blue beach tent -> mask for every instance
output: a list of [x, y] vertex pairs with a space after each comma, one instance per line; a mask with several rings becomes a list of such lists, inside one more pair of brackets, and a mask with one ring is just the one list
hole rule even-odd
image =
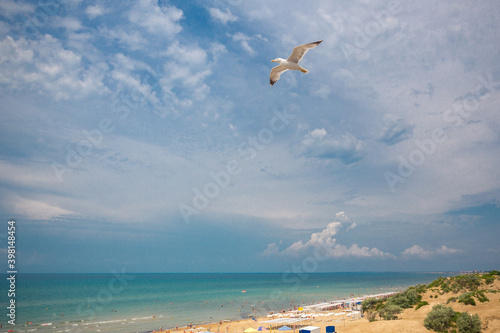
[[285, 325], [286, 326], [283, 326], [278, 329], [280, 331], [284, 331], [291, 330], [293, 329], [289, 327]]

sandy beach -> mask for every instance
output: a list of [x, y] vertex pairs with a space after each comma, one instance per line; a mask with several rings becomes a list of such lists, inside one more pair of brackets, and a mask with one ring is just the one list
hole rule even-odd
[[[339, 313], [344, 311], [339, 309], [334, 311], [316, 312], [310, 314], [312, 318], [308, 321], [303, 322], [304, 325], [308, 325], [320, 327], [322, 333], [326, 332], [326, 326], [335, 326], [337, 332], [345, 333], [358, 332], [366, 332], [370, 333], [387, 332], [401, 333], [410, 332], [430, 332], [424, 326], [424, 320], [434, 305], [440, 304], [452, 307], [454, 311], [461, 312], [467, 311], [471, 314], [478, 314], [481, 319], [484, 333], [500, 332], [500, 280], [496, 279], [493, 284], [488, 285], [484, 288], [490, 291], [484, 293], [489, 300], [483, 303], [479, 302], [474, 306], [456, 302], [446, 303], [449, 298], [453, 296], [458, 296], [451, 293], [440, 295], [437, 291], [429, 290], [422, 294], [422, 301], [426, 301], [430, 304], [423, 306], [417, 310], [413, 307], [405, 310], [399, 315], [399, 319], [395, 320], [377, 320], [370, 323], [366, 317], [359, 319], [336, 319], [346, 316], [324, 315], [332, 312]], [[257, 329], [262, 326], [268, 328], [269, 324], [263, 323], [273, 318], [261, 317], [256, 320], [249, 319], [219, 323], [213, 323], [209, 325], [199, 325], [211, 332], [243, 333], [247, 329], [252, 328]], [[190, 331], [183, 327], [177, 330], [182, 333]], [[175, 333], [175, 329], [170, 331]], [[165, 330], [160, 332], [169, 332]]]

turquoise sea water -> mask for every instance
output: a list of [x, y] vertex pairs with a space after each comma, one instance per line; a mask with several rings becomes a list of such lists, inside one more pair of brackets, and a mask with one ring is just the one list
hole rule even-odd
[[[252, 274], [116, 274], [26, 274], [17, 276], [16, 287], [16, 332], [130, 332], [147, 332], [160, 327], [167, 328], [184, 326], [189, 323], [199, 324], [244, 318], [254, 315], [262, 316], [271, 311], [278, 311], [312, 303], [399, 290], [421, 283], [427, 283], [437, 278], [440, 274], [424, 273], [378, 273]], [[0, 332], [7, 331], [7, 286], [2, 284], [2, 307], [4, 313], [0, 321], [4, 325]]]

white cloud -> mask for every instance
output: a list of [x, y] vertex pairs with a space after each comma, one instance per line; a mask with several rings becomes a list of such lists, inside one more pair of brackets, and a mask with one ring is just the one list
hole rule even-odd
[[357, 227], [357, 223], [353, 222], [346, 230], [347, 231], [353, 229]]
[[74, 214], [70, 211], [49, 203], [37, 200], [27, 199], [19, 196], [15, 196], [8, 203], [12, 210], [13, 214], [20, 216], [25, 219], [42, 220], [47, 220], [61, 217], [65, 215]]
[[310, 157], [324, 159], [338, 159], [346, 164], [350, 164], [359, 160], [363, 157], [365, 146], [363, 141], [356, 139], [352, 134], [348, 133], [335, 137], [327, 134], [326, 130], [322, 129], [320, 130], [316, 130], [306, 135], [300, 145], [300, 150], [305, 156]]
[[222, 44], [218, 43], [212, 43], [209, 51], [213, 59], [213, 62], [216, 63], [220, 55], [227, 52], [227, 51], [226, 47]]
[[105, 27], [105, 28], [100, 29], [100, 34], [106, 38], [111, 39], [116, 39], [124, 47], [129, 50], [134, 51], [140, 50], [146, 48], [148, 44], [148, 40], [137, 30], [133, 31], [126, 31], [120, 28], [110, 29]]
[[35, 6], [31, 5], [32, 4], [21, 3], [10, 0], [2, 0], [4, 1], [0, 1], [0, 15], [10, 18], [16, 15], [21, 14], [26, 14], [33, 13], [35, 10]]
[[434, 252], [425, 250], [423, 248], [417, 245], [413, 245], [412, 247], [405, 249], [402, 253], [403, 256], [406, 257], [413, 256], [417, 256], [423, 258], [429, 257]]
[[178, 22], [183, 18], [183, 11], [173, 6], [159, 6], [158, 3], [151, 0], [139, 0], [129, 12], [128, 17], [131, 22], [146, 29], [149, 33], [168, 36], [172, 36], [180, 32], [182, 28]]
[[274, 17], [274, 12], [266, 5], [269, 3], [265, 2], [267, 3], [262, 3], [258, 6], [254, 6], [259, 9], [253, 9], [246, 11], [246, 15], [247, 15], [250, 21], [255, 20], [268, 20]]
[[60, 41], [49, 35], [45, 35], [40, 39], [29, 43], [23, 38], [16, 40], [8, 36], [0, 43], [0, 47], [3, 51], [0, 57], [0, 82], [9, 84], [10, 88], [19, 89], [29, 88], [37, 91], [50, 92], [56, 100], [82, 97], [92, 93], [101, 93], [108, 91], [103, 82], [107, 66], [103, 63], [97, 63], [84, 68], [81, 56], [70, 50], [64, 49]]
[[166, 55], [174, 59], [178, 62], [183, 63], [187, 63], [192, 65], [196, 65], [205, 64], [207, 57], [207, 53], [201, 48], [195, 45], [189, 46], [180, 45], [179, 41], [175, 41], [167, 48]]
[[241, 47], [247, 52], [251, 55], [255, 55], [256, 51], [250, 46], [249, 42], [252, 41], [259, 41], [261, 40], [267, 42], [267, 39], [262, 36], [263, 35], [258, 34], [253, 36], [249, 36], [244, 33], [240, 32], [236, 32], [238, 33], [232, 34], [234, 35], [228, 34], [235, 42], [240, 42]]
[[442, 245], [441, 248], [437, 249], [436, 252], [437, 253], [442, 255], [453, 254], [460, 253], [463, 251], [458, 249], [449, 248], [444, 245]]
[[85, 10], [85, 12], [90, 19], [95, 19], [96, 17], [104, 15], [106, 12], [106, 11], [101, 5], [97, 4], [98, 5], [88, 6]]
[[315, 138], [321, 138], [327, 135], [327, 131], [323, 128], [321, 129], [316, 129], [311, 132], [311, 136]]
[[406, 249], [401, 253], [403, 257], [407, 259], [410, 257], [420, 257], [421, 259], [425, 259], [439, 255], [447, 255], [461, 253], [462, 251], [458, 249], [449, 248], [444, 245], [434, 251], [432, 250], [426, 250], [418, 245], [414, 245], [411, 247]]
[[54, 26], [59, 27], [61, 27], [71, 31], [77, 31], [82, 29], [82, 25], [80, 21], [77, 18], [73, 17], [55, 17], [53, 21]]
[[233, 22], [237, 20], [238, 18], [237, 16], [233, 15], [229, 9], [230, 8], [226, 8], [225, 12], [224, 12], [217, 8], [209, 8], [209, 12], [212, 19], [217, 20], [223, 23], [223, 24], [227, 24], [229, 22]]
[[[395, 258], [391, 254], [384, 252], [376, 248], [361, 247], [357, 244], [354, 244], [349, 247], [337, 243], [337, 239], [334, 238], [343, 227], [342, 222], [351, 222], [344, 212], [340, 212], [336, 214], [336, 221], [329, 223], [326, 228], [319, 232], [311, 234], [310, 238], [307, 242], [297, 241], [282, 251], [280, 253], [278, 245], [274, 243], [268, 244], [268, 247], [260, 255], [279, 255], [296, 257], [310, 255], [315, 252], [322, 253], [320, 255], [328, 258], [353, 257], [367, 257], [390, 258]], [[355, 228], [356, 224], [352, 222], [347, 230]]]

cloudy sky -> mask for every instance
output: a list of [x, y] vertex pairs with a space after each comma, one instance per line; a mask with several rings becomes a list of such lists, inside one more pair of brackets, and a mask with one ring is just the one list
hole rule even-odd
[[[17, 219], [18, 270], [25, 272], [108, 272], [124, 268], [131, 272], [231, 272], [440, 270], [498, 269], [500, 264], [500, 112], [500, 7], [496, 1], [356, 1], [182, 0], [101, 2], [60, 0], [27, 2], [4, 0], [0, 4], [0, 217], [5, 223], [0, 235], [0, 251], [6, 254], [8, 219]], [[287, 57], [295, 45], [324, 40], [300, 62], [310, 73], [286, 72], [272, 88], [269, 84], [270, 59]]]

